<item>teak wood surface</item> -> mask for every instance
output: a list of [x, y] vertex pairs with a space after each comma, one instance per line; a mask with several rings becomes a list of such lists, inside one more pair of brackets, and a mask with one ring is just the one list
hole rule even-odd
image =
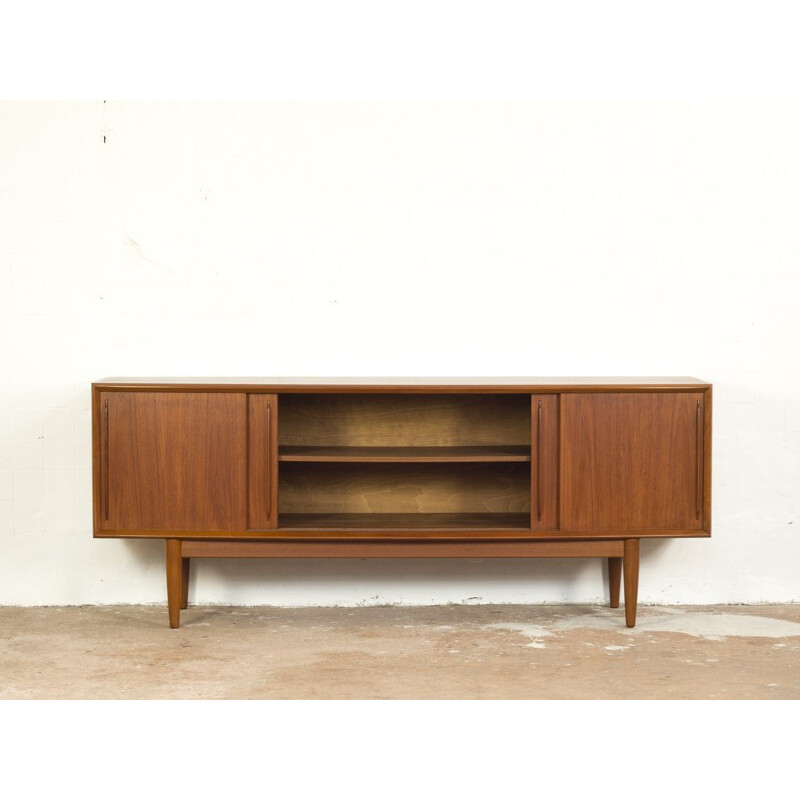
[[248, 487], [248, 530], [271, 530], [277, 528], [278, 509], [278, 396], [274, 394], [248, 394], [248, 438], [247, 461]]
[[531, 427], [532, 433], [531, 456], [531, 515], [530, 526], [533, 531], [552, 531], [559, 529], [558, 486], [559, 456], [559, 411], [560, 399], [558, 395], [533, 394], [531, 398]]
[[682, 529], [697, 530], [702, 529], [703, 453], [702, 393], [683, 392], [664, 394], [638, 393], [561, 395], [561, 444], [562, 462], [560, 492], [561, 526], [569, 531], [598, 530]]
[[349, 558], [480, 558], [524, 558], [599, 557], [618, 558], [621, 564], [624, 548], [623, 540], [597, 540], [585, 542], [565, 541], [544, 541], [520, 542], [499, 540], [470, 543], [448, 542], [393, 541], [365, 542], [330, 539], [324, 542], [295, 541], [271, 541], [183, 540], [183, 553], [184, 557], [254, 557], [277, 558], [320, 557]]
[[95, 382], [92, 387], [116, 390], [231, 392], [235, 391], [291, 394], [300, 393], [348, 394], [357, 393], [382, 394], [411, 394], [536, 393], [619, 391], [634, 391], [646, 389], [650, 391], [703, 390], [710, 389], [712, 385], [694, 377], [630, 377], [614, 376], [592, 377], [563, 376], [559, 377], [457, 377], [450, 378], [412, 377], [392, 377], [382, 378], [360, 377], [323, 378], [305, 377], [240, 377], [161, 377], [155, 378], [111, 377]]
[[288, 513], [281, 512], [281, 533], [296, 530], [302, 536], [317, 538], [329, 531], [337, 531], [348, 537], [365, 539], [382, 537], [396, 539], [419, 538], [449, 538], [470, 538], [494, 536], [501, 530], [507, 535], [529, 538], [529, 513], [492, 512], [432, 513], [419, 512], [405, 513]]
[[505, 446], [481, 446], [411, 447], [399, 446], [384, 447], [364, 446], [353, 447], [347, 446], [281, 446], [277, 460], [286, 462], [391, 463], [477, 463], [500, 462], [531, 462], [531, 445], [507, 445]]
[[101, 413], [99, 462], [95, 466], [100, 479], [100, 493], [95, 495], [95, 522], [101, 531], [125, 531], [146, 530], [170, 533], [184, 531], [233, 532], [246, 526], [246, 396], [241, 394], [177, 394], [158, 392], [102, 392], [99, 399]]

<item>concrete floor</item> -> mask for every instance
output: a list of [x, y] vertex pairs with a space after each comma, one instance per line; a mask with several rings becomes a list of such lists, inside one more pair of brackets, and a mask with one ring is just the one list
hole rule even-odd
[[800, 699], [800, 605], [680, 607], [640, 607], [636, 629], [625, 628], [623, 609], [582, 606], [459, 606], [371, 608], [191, 607], [182, 613], [180, 630], [169, 630], [165, 608], [154, 606], [0, 608], [0, 698], [146, 699], [357, 699], [390, 698], [417, 699], [693, 699]]

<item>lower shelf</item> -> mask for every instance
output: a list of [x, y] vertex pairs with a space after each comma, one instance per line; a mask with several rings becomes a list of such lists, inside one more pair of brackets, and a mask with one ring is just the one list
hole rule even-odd
[[285, 446], [280, 448], [278, 461], [313, 462], [412, 463], [531, 462], [531, 446], [508, 445], [506, 446], [480, 446], [418, 447], [330, 446]]
[[362, 529], [377, 530], [401, 530], [416, 529], [433, 530], [437, 529], [488, 530], [530, 529], [530, 515], [525, 513], [313, 513], [309, 514], [293, 513], [284, 513], [279, 516], [279, 530], [312, 530], [316, 529], [349, 531]]

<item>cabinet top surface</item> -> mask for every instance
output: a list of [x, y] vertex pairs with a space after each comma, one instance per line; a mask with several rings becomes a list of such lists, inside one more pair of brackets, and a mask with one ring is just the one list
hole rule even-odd
[[480, 391], [491, 390], [524, 392], [530, 390], [623, 388], [642, 389], [710, 388], [711, 384], [693, 377], [607, 377], [570, 377], [111, 377], [96, 381], [93, 385], [100, 388], [197, 389], [269, 389], [298, 392], [327, 391], [428, 391]]

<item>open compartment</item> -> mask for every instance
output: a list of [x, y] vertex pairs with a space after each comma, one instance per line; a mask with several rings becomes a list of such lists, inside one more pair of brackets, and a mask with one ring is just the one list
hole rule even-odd
[[473, 463], [287, 463], [281, 465], [279, 485], [279, 512], [280, 528], [440, 528], [527, 528], [530, 524], [530, 463], [477, 464]]
[[529, 461], [531, 440], [530, 395], [459, 395], [297, 394], [282, 396], [279, 435], [279, 459], [283, 461], [443, 461]]
[[278, 456], [279, 466], [279, 529], [514, 529], [530, 527], [531, 490], [530, 486], [531, 436], [530, 395], [476, 394], [472, 395], [354, 394], [294, 394], [281, 397]]

